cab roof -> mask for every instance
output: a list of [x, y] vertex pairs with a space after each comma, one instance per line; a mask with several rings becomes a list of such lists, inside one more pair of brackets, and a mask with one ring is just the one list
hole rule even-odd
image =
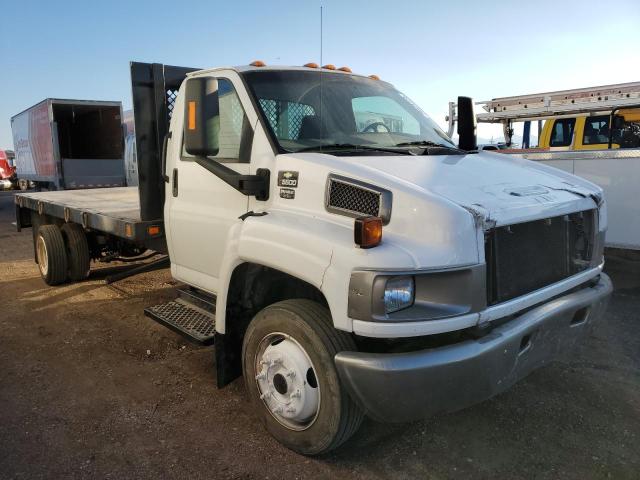
[[301, 71], [310, 72], [348, 75], [371, 79], [371, 76], [350, 72], [341, 71], [336, 68], [335, 69], [323, 68], [317, 67], [317, 68], [302, 66], [297, 66], [267, 65], [263, 66], [245, 65], [239, 66], [215, 67], [191, 72], [187, 74], [188, 77], [217, 72], [225, 70], [232, 70], [241, 73], [260, 71]]

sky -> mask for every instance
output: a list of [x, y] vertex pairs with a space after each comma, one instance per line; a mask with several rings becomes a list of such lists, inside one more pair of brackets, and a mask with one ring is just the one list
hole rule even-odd
[[[448, 102], [463, 94], [481, 100], [506, 96], [640, 80], [640, 0], [580, 1], [561, 0], [528, 2], [502, 1], [300, 0], [210, 1], [62, 1], [0, 0], [0, 148], [12, 148], [10, 117], [47, 97], [122, 101], [125, 109], [132, 108], [128, 65], [131, 60], [194, 67], [244, 65], [258, 58], [271, 65], [301, 65], [311, 61], [320, 62], [320, 5], [323, 9], [323, 62], [349, 66], [355, 73], [375, 74], [397, 86], [443, 126]], [[482, 137], [494, 134], [483, 127], [478, 131]]]

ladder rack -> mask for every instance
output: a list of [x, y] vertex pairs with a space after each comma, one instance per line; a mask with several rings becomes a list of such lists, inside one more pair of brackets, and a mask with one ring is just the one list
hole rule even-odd
[[[526, 95], [496, 98], [490, 100], [475, 102], [483, 111], [477, 114], [477, 121], [484, 123], [509, 123], [513, 121], [524, 121], [539, 120], [583, 113], [609, 113], [612, 109], [628, 106], [636, 107], [640, 102], [640, 82], [626, 83]], [[449, 128], [449, 133], [451, 136], [457, 118], [455, 102], [449, 102], [449, 114], [446, 118]]]

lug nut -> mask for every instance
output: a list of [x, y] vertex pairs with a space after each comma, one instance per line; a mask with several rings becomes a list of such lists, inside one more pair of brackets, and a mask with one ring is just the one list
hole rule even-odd
[[290, 397], [291, 399], [296, 398], [300, 398], [301, 396], [301, 391], [298, 389], [290, 395]]
[[290, 370], [285, 373], [286, 378], [287, 377], [290, 378], [294, 378], [295, 376], [295, 372], [294, 370]]

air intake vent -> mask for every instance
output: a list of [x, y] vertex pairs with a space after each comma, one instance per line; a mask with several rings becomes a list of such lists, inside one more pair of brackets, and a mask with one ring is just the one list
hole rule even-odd
[[389, 222], [391, 211], [391, 192], [363, 182], [336, 175], [330, 175], [328, 180], [325, 204], [327, 210], [333, 213], [354, 217], [367, 216], [374, 216], [381, 217], [385, 225]]

